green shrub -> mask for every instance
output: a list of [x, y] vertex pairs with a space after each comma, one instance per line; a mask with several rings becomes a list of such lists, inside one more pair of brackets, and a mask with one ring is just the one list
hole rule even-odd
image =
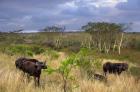
[[92, 64], [94, 67], [94, 69], [101, 69], [102, 63], [102, 59], [100, 59], [94, 58], [92, 62]]
[[31, 50], [34, 54], [40, 54], [44, 52], [45, 52], [44, 48], [43, 48], [39, 46], [33, 46], [32, 45]]
[[52, 59], [57, 59], [59, 56], [58, 52], [54, 50], [50, 49], [46, 49], [48, 50], [44, 53], [47, 57], [48, 55], [52, 61]]
[[69, 92], [70, 91], [71, 92], [73, 88], [72, 86], [74, 85], [71, 85], [67, 82], [70, 81], [68, 82], [72, 81], [70, 82], [75, 81], [75, 77], [71, 75], [72, 68], [73, 69], [74, 69], [76, 65], [75, 58], [75, 56], [70, 56], [70, 57], [61, 62], [61, 64], [57, 69], [53, 69], [50, 67], [46, 70], [48, 74], [51, 74], [55, 72], [60, 74], [62, 76], [63, 88], [63, 92]]
[[135, 76], [140, 76], [140, 67], [131, 67], [130, 69], [130, 73]]
[[76, 54], [76, 60], [77, 64], [79, 67], [81, 72], [81, 76], [83, 77], [87, 77], [88, 79], [91, 78], [95, 71], [96, 67], [99, 68], [101, 66], [101, 62], [97, 62], [100, 60], [94, 58], [90, 56], [90, 49], [84, 48], [83, 48], [78, 52], [80, 53]]
[[68, 49], [71, 53], [72, 52], [76, 53], [80, 51], [80, 47], [78, 46], [69, 46]]
[[4, 52], [11, 55], [17, 54], [27, 56], [33, 56], [35, 54], [39, 54], [44, 52], [46, 51], [42, 48], [38, 46], [34, 46], [24, 45], [10, 45], [12, 46], [5, 47], [5, 51]]
[[140, 51], [140, 41], [137, 41], [136, 45], [136, 49]]
[[137, 38], [133, 38], [127, 43], [129, 48], [135, 49], [140, 51], [140, 40], [136, 39]]

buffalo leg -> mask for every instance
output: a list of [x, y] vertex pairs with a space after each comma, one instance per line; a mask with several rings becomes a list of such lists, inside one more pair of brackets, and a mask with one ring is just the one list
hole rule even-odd
[[40, 77], [41, 76], [37, 77], [37, 83], [39, 87], [40, 84]]
[[104, 75], [105, 77], [107, 73], [107, 72], [105, 70]]
[[34, 77], [35, 85], [35, 86], [39, 86], [40, 84], [40, 75], [39, 77]]
[[31, 75], [27, 74], [28, 83], [30, 80], [30, 76]]
[[34, 77], [34, 82], [36, 87], [37, 82], [36, 84], [36, 77]]
[[120, 75], [122, 71], [118, 71], [118, 75]]

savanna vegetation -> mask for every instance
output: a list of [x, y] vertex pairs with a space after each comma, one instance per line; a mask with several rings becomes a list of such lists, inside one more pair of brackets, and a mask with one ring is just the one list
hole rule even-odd
[[[118, 92], [140, 92], [140, 66], [140, 33], [128, 33], [124, 31], [129, 28], [128, 25], [112, 23], [107, 23], [101, 22], [103, 23], [89, 23], [81, 28], [85, 31], [79, 32], [64, 32], [65, 28], [66, 27], [58, 28], [54, 26], [42, 29], [42, 32], [34, 33], [15, 33], [17, 32], [5, 33], [1, 32], [0, 35], [0, 92], [60, 92]], [[43, 70], [41, 76], [41, 83], [40, 87], [35, 87], [34, 84], [33, 77], [29, 81], [26, 76], [23, 76], [22, 72], [15, 68], [15, 60], [20, 57], [26, 57], [33, 58], [37, 59], [41, 61], [47, 61], [48, 69]], [[120, 76], [112, 74], [107, 75], [107, 81], [94, 79], [94, 73], [103, 74], [102, 65], [107, 61], [114, 62], [124, 62], [129, 64], [129, 68], [127, 72], [123, 72]]]

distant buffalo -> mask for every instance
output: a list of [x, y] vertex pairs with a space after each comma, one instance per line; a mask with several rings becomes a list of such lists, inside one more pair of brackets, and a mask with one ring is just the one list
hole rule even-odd
[[20, 69], [21, 70], [25, 73], [26, 73], [31, 76], [34, 76], [35, 82], [36, 85], [36, 81], [39, 87], [40, 73], [41, 75], [41, 69], [47, 69], [47, 67], [45, 63], [46, 62], [41, 62], [35, 59], [21, 58], [17, 59], [15, 62], [16, 68]]
[[107, 82], [107, 78], [104, 76], [100, 74], [96, 74], [95, 72], [94, 77], [94, 79], [101, 81]]
[[128, 70], [128, 64], [126, 63], [115, 63], [107, 62], [103, 65], [103, 69], [105, 76], [107, 72], [110, 73], [116, 74], [120, 75], [122, 72], [123, 71], [124, 71]]

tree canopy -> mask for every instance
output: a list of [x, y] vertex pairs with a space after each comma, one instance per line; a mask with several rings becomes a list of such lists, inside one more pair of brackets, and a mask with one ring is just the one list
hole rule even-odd
[[86, 31], [87, 32], [93, 33], [94, 32], [100, 32], [98, 31], [103, 32], [107, 32], [111, 31], [116, 32], [122, 32], [127, 29], [126, 26], [127, 25], [114, 23], [102, 22], [90, 22], [86, 25], [81, 27], [83, 28], [82, 29]]
[[47, 26], [43, 29], [42, 30], [42, 31], [47, 32], [64, 32], [65, 28], [65, 26]]

